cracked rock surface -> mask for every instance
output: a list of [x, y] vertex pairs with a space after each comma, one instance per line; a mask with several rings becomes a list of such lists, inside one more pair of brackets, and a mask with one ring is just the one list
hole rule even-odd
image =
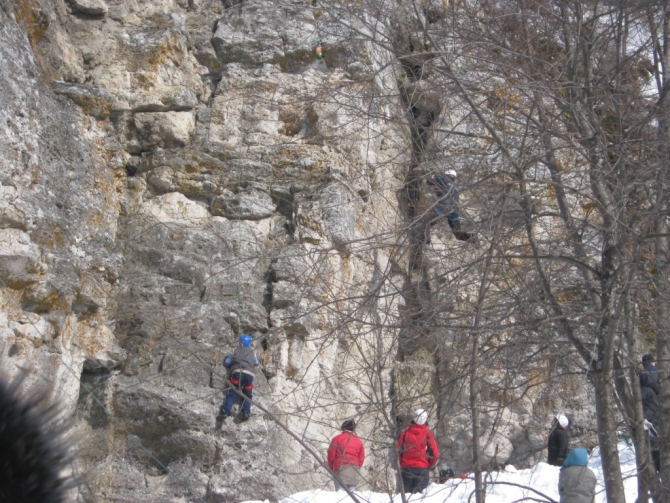
[[[358, 296], [378, 270], [390, 267], [386, 253], [350, 244], [375, 238], [380, 216], [394, 220], [399, 151], [382, 146], [378, 133], [392, 125], [356, 114], [342, 104], [358, 95], [356, 106], [379, 106], [394, 80], [375, 62], [390, 57], [338, 28], [327, 16], [319, 18], [330, 52], [324, 61], [314, 60], [315, 10], [302, 2], [292, 2], [289, 13], [278, 2], [250, 1], [228, 7], [220, 1], [37, 0], [0, 3], [0, 163], [0, 233], [1, 279], [0, 349], [8, 378], [27, 371], [26, 385], [45, 385], [67, 414], [75, 414], [81, 440], [77, 469], [87, 475], [73, 499], [84, 501], [189, 501], [197, 496], [211, 502], [269, 498], [326, 484], [329, 478], [306, 449], [322, 452], [343, 418], [356, 414], [373, 384], [354, 377], [369, 341], [361, 339], [354, 349], [336, 329], [353, 302], [342, 301], [336, 309], [322, 307], [337, 299]], [[262, 365], [256, 376], [253, 418], [246, 423], [228, 422], [220, 432], [212, 429], [226, 375], [221, 363], [241, 332], [252, 334]], [[371, 484], [385, 481], [386, 449], [370, 453], [365, 473]], [[281, 428], [281, 424], [300, 434], [303, 446]], [[374, 438], [372, 419], [360, 432]], [[80, 387], [79, 378], [95, 393], [95, 399]]]
[[[26, 373], [25, 387], [42, 386], [74, 421], [80, 448], [75, 470], [83, 475], [81, 486], [72, 492], [72, 501], [219, 502], [268, 499], [327, 485], [331, 478], [310, 452], [323, 453], [344, 419], [361, 418], [358, 433], [366, 439], [367, 457], [363, 472], [367, 487], [385, 490], [396, 485], [390, 461], [393, 430], [389, 388], [397, 351], [396, 322], [402, 315], [407, 263], [389, 230], [403, 227], [398, 197], [410, 155], [409, 138], [388, 113], [400, 96], [391, 53], [367, 40], [369, 26], [351, 19], [345, 23], [306, 0], [0, 0], [0, 357], [6, 378]], [[240, 332], [252, 335], [261, 366], [256, 373], [252, 419], [243, 423], [229, 419], [219, 432], [213, 429], [226, 378], [221, 362], [235, 347]], [[487, 457], [533, 456], [544, 440], [521, 426], [503, 433]], [[526, 424], [529, 412], [504, 410], [508, 424]], [[467, 457], [467, 439], [460, 438], [451, 448]], [[314, 58], [314, 46], [322, 40], [325, 59]], [[452, 425], [467, 425], [466, 417], [455, 417]], [[420, 365], [410, 376], [424, 376]], [[380, 366], [371, 371], [370, 357]]]

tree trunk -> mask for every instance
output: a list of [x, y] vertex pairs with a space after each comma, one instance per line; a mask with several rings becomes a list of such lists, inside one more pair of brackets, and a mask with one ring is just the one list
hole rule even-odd
[[[644, 433], [643, 423], [644, 419], [641, 398], [641, 392], [635, 367], [628, 366], [628, 378], [632, 384], [630, 389], [618, 355], [614, 355], [614, 369], [616, 374], [615, 385], [620, 404], [620, 409], [629, 427], [634, 445], [636, 457], [636, 464], [638, 472], [638, 497], [635, 503], [644, 503], [648, 501], [649, 490], [656, 485], [655, 470], [648, 442]], [[633, 356], [635, 345], [632, 329], [627, 331], [628, 354]]]
[[660, 411], [659, 416], [661, 468], [660, 501], [665, 503], [670, 502], [670, 489], [667, 484], [670, 479], [670, 412], [670, 387], [667, 382], [670, 374], [670, 335], [668, 331], [670, 327], [670, 313], [668, 309], [668, 302], [670, 289], [668, 285], [668, 244], [665, 234], [669, 231], [664, 216], [658, 219], [655, 258], [655, 268], [654, 275], [658, 294], [656, 300], [657, 361], [660, 381], [659, 392]]
[[480, 451], [479, 409], [477, 399], [479, 395], [477, 387], [477, 370], [479, 343], [477, 334], [475, 333], [472, 338], [472, 364], [470, 384], [470, 401], [472, 424], [472, 438], [473, 468], [475, 480], [475, 499], [476, 503], [484, 503], [485, 499], [482, 482]]
[[473, 325], [472, 340], [471, 370], [470, 391], [470, 400], [472, 423], [472, 433], [473, 467], [475, 479], [475, 497], [476, 503], [484, 503], [486, 495], [483, 485], [480, 451], [479, 404], [478, 405], [479, 390], [478, 376], [477, 371], [479, 363], [479, 348], [480, 340], [479, 333], [482, 317], [482, 311], [488, 286], [490, 269], [496, 244], [496, 239], [494, 238], [488, 250], [478, 294], [478, 300], [477, 309]]
[[611, 386], [614, 376], [611, 369], [593, 371], [589, 375], [590, 380], [594, 387], [596, 407], [598, 437], [601, 454], [602, 466], [608, 503], [626, 503], [617, 446], [616, 423], [613, 413], [615, 406]]
[[[670, 107], [667, 96], [658, 108], [659, 130], [659, 166], [657, 202], [660, 206], [656, 226], [654, 278], [658, 292], [656, 298], [656, 308], [657, 360], [660, 382], [659, 391], [660, 411], [659, 415], [661, 470], [661, 488], [659, 501], [666, 503], [670, 502], [670, 488], [667, 483], [670, 479], [670, 400], [670, 387], [667, 382], [670, 371], [670, 312], [668, 306], [670, 295], [670, 286], [668, 282], [669, 258], [668, 249], [667, 197], [666, 192], [668, 183], [668, 161], [670, 159]], [[666, 3], [663, 7], [663, 27], [661, 37], [656, 44], [661, 65], [659, 92], [666, 90], [670, 82], [670, 9]]]

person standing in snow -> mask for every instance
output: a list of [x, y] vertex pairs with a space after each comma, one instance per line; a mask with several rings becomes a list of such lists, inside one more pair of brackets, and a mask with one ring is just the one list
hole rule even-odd
[[251, 347], [252, 337], [243, 333], [239, 338], [239, 345], [232, 354], [227, 357], [224, 362], [224, 366], [228, 369], [230, 374], [229, 381], [230, 385], [219, 413], [216, 418], [216, 427], [220, 428], [223, 423], [231, 414], [232, 408], [238, 395], [245, 397], [239, 417], [240, 421], [245, 421], [249, 419], [250, 415], [254, 373], [255, 367], [260, 364], [258, 359]]
[[562, 466], [565, 459], [568, 454], [568, 450], [569, 438], [566, 429], [568, 426], [569, 422], [566, 416], [560, 414], [555, 416], [551, 423], [552, 429], [548, 438], [548, 454], [547, 463], [554, 466]]
[[642, 388], [647, 387], [651, 388], [657, 396], [658, 392], [658, 381], [659, 379], [655, 359], [651, 354], [647, 354], [642, 357], [643, 371], [639, 375], [640, 385]]
[[639, 378], [641, 389], [641, 397], [643, 410], [643, 414], [645, 421], [645, 436], [649, 445], [656, 471], [660, 472], [660, 463], [658, 415], [660, 405], [658, 398], [658, 370], [657, 370], [654, 357], [650, 354], [647, 354], [642, 357], [643, 371], [639, 374]]
[[559, 474], [559, 487], [560, 503], [593, 503], [595, 500], [595, 493], [597, 481], [596, 476], [592, 470], [587, 467], [588, 458], [588, 454], [585, 448], [575, 448], [569, 454], [565, 460]]
[[333, 438], [330, 444], [327, 455], [328, 465], [330, 469], [336, 476], [334, 480], [335, 491], [342, 490], [344, 486], [351, 491], [355, 491], [361, 480], [360, 471], [364, 461], [365, 453], [363, 443], [354, 433], [356, 423], [352, 418], [343, 423], [341, 427], [342, 433]]
[[414, 418], [408, 428], [402, 432], [397, 442], [397, 448], [402, 480], [405, 493], [419, 493], [427, 488], [429, 481], [429, 470], [435, 466], [439, 457], [439, 451], [433, 435], [426, 425], [428, 415], [425, 410], [420, 409], [415, 412]]

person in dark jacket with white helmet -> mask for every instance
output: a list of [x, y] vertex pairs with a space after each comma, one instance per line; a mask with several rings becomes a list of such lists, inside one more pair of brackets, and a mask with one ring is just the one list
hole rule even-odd
[[232, 408], [238, 396], [243, 396], [245, 399], [239, 417], [240, 420], [245, 421], [249, 419], [250, 415], [254, 373], [255, 367], [259, 365], [259, 361], [251, 347], [252, 337], [243, 333], [239, 338], [239, 347], [230, 355], [224, 360], [224, 366], [229, 369], [230, 376], [229, 381], [230, 385], [219, 413], [216, 418], [216, 424], [217, 428], [221, 427], [226, 418], [230, 417]]
[[569, 424], [567, 417], [559, 413], [552, 421], [551, 425], [552, 429], [548, 439], [548, 454], [547, 463], [554, 466], [562, 466], [565, 459], [568, 454], [568, 450], [569, 438], [566, 429]]

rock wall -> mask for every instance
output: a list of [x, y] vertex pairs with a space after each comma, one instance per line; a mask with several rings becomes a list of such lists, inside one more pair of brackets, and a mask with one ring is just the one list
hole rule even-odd
[[[363, 473], [369, 488], [394, 490], [395, 477], [390, 460], [397, 413], [432, 402], [430, 387], [415, 386], [418, 379], [434, 382], [434, 357], [403, 345], [403, 326], [418, 280], [405, 244], [406, 210], [402, 193], [412, 150], [398, 86], [398, 69], [386, 41], [389, 34], [365, 18], [319, 8], [312, 1], [127, 0], [0, 0], [0, 280], [0, 347], [3, 371], [9, 378], [27, 372], [26, 386], [46, 386], [67, 415], [75, 415], [80, 454], [76, 466], [84, 481], [73, 498], [79, 501], [233, 501], [270, 498], [328, 484], [329, 478], [311, 453], [324, 451], [342, 420], [356, 416], [369, 453]], [[239, 333], [251, 333], [262, 365], [256, 376], [254, 416], [246, 424], [229, 421], [220, 432], [213, 429], [225, 379], [221, 361], [235, 346]], [[506, 409], [498, 443], [487, 445], [489, 458], [529, 460], [542, 442], [531, 419], [532, 402], [527, 409]], [[467, 457], [467, 415], [452, 410], [441, 443], [454, 467]], [[448, 275], [449, 264], [439, 265], [438, 251], [426, 251], [423, 259], [436, 278]], [[314, 47], [321, 40], [325, 58], [315, 59]]]
[[[391, 337], [354, 328], [347, 318], [361, 307], [355, 299], [379, 288], [380, 273], [391, 266], [383, 231], [395, 224], [403, 139], [381, 112], [395, 90], [391, 68], [378, 72], [390, 57], [302, 2], [283, 5], [258, 0], [228, 7], [219, 2], [73, 0], [66, 2], [3, 2], [2, 7], [2, 189], [2, 290], [3, 362], [10, 377], [28, 368], [27, 385], [43, 380], [67, 413], [76, 412], [83, 441], [78, 469], [86, 474], [80, 497], [95, 500], [174, 501], [199, 497], [214, 501], [272, 497], [325, 484], [328, 478], [306, 449], [322, 451], [342, 420], [365, 413], [360, 432], [373, 439], [384, 410], [372, 411], [365, 397], [388, 385], [388, 373], [364, 379], [358, 373], [370, 349], [392, 351]], [[253, 334], [263, 365], [257, 377], [255, 418], [244, 424], [227, 424], [221, 432], [212, 430], [225, 376], [220, 363], [242, 332]], [[365, 475], [371, 484], [386, 484], [386, 449], [370, 453]], [[313, 56], [319, 36], [328, 50], [323, 61]], [[377, 300], [355, 319], [375, 316]], [[397, 137], [397, 147], [382, 144], [381, 138]], [[382, 309], [394, 311], [392, 298]], [[287, 426], [305, 445], [286, 433]]]

